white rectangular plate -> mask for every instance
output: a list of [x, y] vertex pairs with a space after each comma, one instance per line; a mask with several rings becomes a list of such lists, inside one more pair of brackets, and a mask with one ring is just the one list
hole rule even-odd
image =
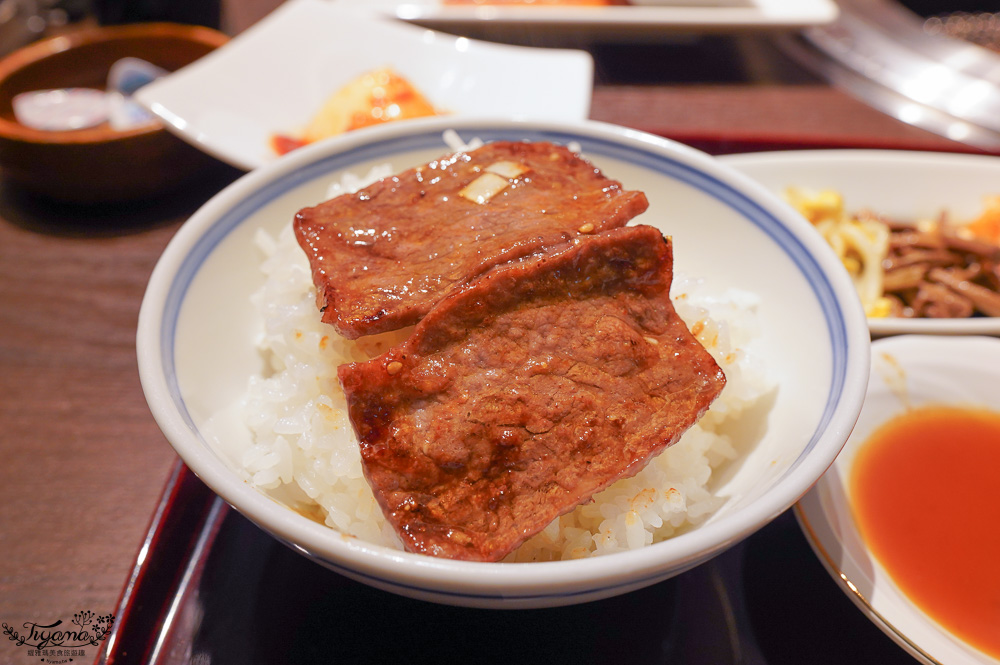
[[208, 153], [236, 167], [251, 170], [278, 158], [271, 145], [274, 134], [295, 135], [337, 89], [369, 70], [390, 66], [411, 82], [438, 110], [459, 116], [572, 121], [585, 119], [589, 113], [593, 80], [593, 61], [587, 52], [573, 50], [528, 48], [494, 44], [443, 34], [323, 0], [291, 0], [224, 46], [189, 66], [140, 89], [135, 96], [139, 103], [160, 117], [174, 133]]

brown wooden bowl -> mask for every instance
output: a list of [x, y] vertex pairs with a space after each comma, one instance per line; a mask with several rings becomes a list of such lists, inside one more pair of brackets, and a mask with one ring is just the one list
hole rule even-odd
[[96, 127], [70, 131], [45, 131], [31, 128], [16, 122], [11, 101], [19, 93], [37, 90], [72, 87], [105, 88], [110, 67], [117, 60], [132, 55], [172, 72], [203, 56], [229, 40], [225, 34], [209, 28], [165, 23], [152, 23], [110, 27], [87, 27], [36, 42], [5, 57], [0, 63], [0, 175], [33, 193], [57, 200], [78, 203], [100, 203], [154, 197], [189, 182], [215, 160], [168, 132], [159, 122], [122, 131], [113, 129], [106, 123]]

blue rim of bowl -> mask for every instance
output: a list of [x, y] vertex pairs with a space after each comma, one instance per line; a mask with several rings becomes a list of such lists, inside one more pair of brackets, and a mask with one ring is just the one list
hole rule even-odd
[[[607, 157], [657, 173], [686, 184], [716, 199], [748, 220], [775, 242], [793, 262], [814, 293], [823, 315], [831, 345], [831, 382], [822, 414], [806, 446], [785, 472], [785, 477], [801, 464], [822, 439], [837, 413], [848, 377], [849, 340], [845, 314], [821, 266], [800, 238], [771, 212], [739, 188], [663, 151], [662, 145], [671, 141], [634, 131], [641, 141], [623, 141], [621, 137], [569, 129], [539, 128], [530, 124], [508, 123], [500, 129], [495, 124], [462, 122], [453, 128], [462, 139], [546, 141], [563, 144], [578, 143], [587, 157]], [[169, 286], [163, 305], [159, 334], [160, 361], [168, 393], [188, 429], [200, 440], [201, 436], [184, 402], [174, 365], [174, 347], [177, 325], [186, 292], [204, 262], [229, 234], [259, 209], [288, 192], [315, 179], [368, 162], [384, 161], [397, 154], [421, 150], [440, 149], [443, 154], [448, 150], [442, 138], [442, 126], [434, 124], [432, 129], [399, 134], [393, 132], [386, 138], [351, 144], [332, 152], [317, 150], [314, 158], [269, 181], [221, 213], [197, 239], [181, 262]], [[510, 600], [509, 594], [451, 592], [405, 584], [387, 578], [369, 575], [395, 588], [424, 590], [434, 595], [487, 600]], [[568, 591], [564, 593], [545, 593], [521, 595], [516, 598], [537, 600], [577, 596], [580, 592]], [[615, 586], [634, 588], [635, 579]], [[660, 579], [654, 573], [648, 579]]]

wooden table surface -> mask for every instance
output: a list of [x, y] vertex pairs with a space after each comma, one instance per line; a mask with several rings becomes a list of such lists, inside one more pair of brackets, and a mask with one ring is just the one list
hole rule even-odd
[[[83, 210], [29, 198], [0, 177], [0, 569], [0, 621], [10, 624], [66, 622], [77, 612], [113, 613], [164, 483], [177, 459], [146, 408], [137, 373], [134, 340], [138, 313], [146, 282], [160, 253], [183, 222], [206, 200], [240, 174], [221, 165], [195, 189], [158, 201]], [[960, 150], [965, 148], [897, 122], [822, 84], [745, 84], [729, 82], [708, 85], [686, 84], [597, 85], [593, 94], [592, 117], [654, 132], [718, 152], [747, 150], [756, 147], [868, 146]], [[0, 644], [0, 662], [36, 662], [5, 639]]]

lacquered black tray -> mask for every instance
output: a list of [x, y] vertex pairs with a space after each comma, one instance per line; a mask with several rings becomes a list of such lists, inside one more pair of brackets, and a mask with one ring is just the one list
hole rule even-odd
[[571, 607], [536, 610], [480, 610], [445, 606], [404, 598], [357, 583], [314, 563], [269, 536], [215, 496], [187, 467], [178, 464], [166, 487], [116, 613], [116, 626], [97, 663], [294, 664], [298, 663], [573, 664], [617, 664], [675, 663], [715, 665], [911, 664], [916, 662], [856, 609], [819, 563], [801, 532], [792, 511], [714, 559], [675, 578], [623, 596]]

